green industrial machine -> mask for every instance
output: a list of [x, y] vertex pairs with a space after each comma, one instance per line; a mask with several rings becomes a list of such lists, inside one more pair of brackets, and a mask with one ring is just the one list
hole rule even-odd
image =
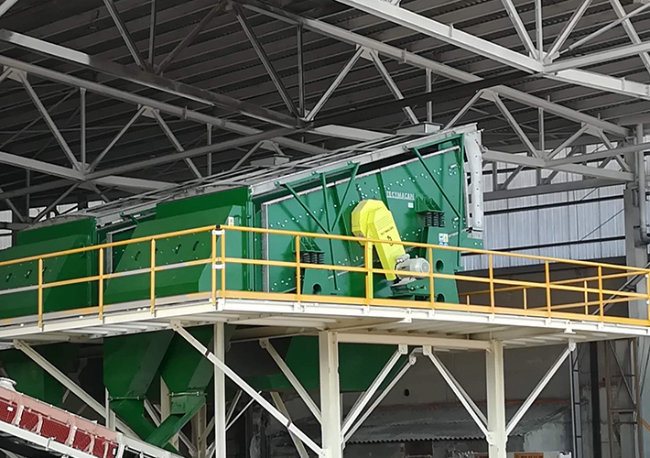
[[[480, 134], [473, 125], [432, 134], [393, 137], [327, 156], [299, 160], [280, 170], [251, 168], [214, 177], [210, 184], [162, 192], [158, 198], [134, 199], [81, 213], [79, 219], [20, 233], [15, 247], [0, 253], [2, 260], [207, 226], [243, 226], [337, 235], [363, 235], [388, 241], [396, 239], [442, 245], [480, 247], [482, 224]], [[209, 399], [212, 370], [211, 364], [171, 330], [106, 338], [103, 344], [104, 383], [110, 395], [111, 409], [143, 439], [163, 447]], [[104, 273], [137, 272], [108, 279], [104, 286], [106, 307], [146, 303], [150, 296], [150, 267], [153, 255], [156, 265], [168, 267], [156, 273], [155, 292], [157, 299], [184, 297], [211, 290], [211, 265], [174, 268], [191, 261], [210, 258], [212, 250], [211, 232], [204, 232], [106, 249]], [[316, 264], [364, 266], [364, 246], [356, 241], [305, 237], [300, 238], [301, 289], [304, 294], [363, 297], [366, 293], [363, 273], [308, 268]], [[0, 319], [36, 314], [36, 276], [37, 262], [0, 267]], [[431, 264], [424, 250], [396, 248], [387, 244], [375, 247], [373, 264], [386, 270], [454, 273], [462, 269], [459, 252], [437, 250]], [[292, 292], [297, 288], [295, 267], [227, 264], [226, 283], [229, 291]], [[391, 347], [341, 344], [341, 390], [364, 391], [394, 351]], [[296, 255], [295, 239], [286, 235], [227, 231], [227, 257], [294, 262]], [[282, 390], [292, 388], [278, 368], [261, 362], [267, 356], [262, 349], [242, 351], [242, 344], [231, 343], [226, 358], [257, 390]], [[318, 389], [317, 338], [307, 336], [273, 340], [277, 350], [307, 389]], [[374, 274], [374, 297], [417, 301], [430, 300], [429, 279], [409, 276]], [[45, 313], [95, 306], [98, 302], [97, 283], [93, 282], [48, 289], [43, 299]], [[97, 254], [79, 253], [45, 260], [43, 278], [45, 282], [98, 274]], [[39, 380], [31, 392], [56, 404], [58, 393], [44, 385], [56, 383], [25, 359], [2, 354], [0, 359], [21, 390]], [[159, 398], [161, 382], [170, 391], [171, 413], [158, 427], [146, 415], [145, 403]], [[458, 294], [455, 280], [435, 279], [435, 301], [457, 303]], [[205, 346], [211, 346], [212, 328], [197, 327], [190, 330]], [[6, 290], [28, 287], [22, 293], [2, 294]], [[227, 326], [229, 337], [236, 333], [235, 326]], [[58, 354], [73, 354], [64, 348]], [[354, 369], [363, 364], [364, 372]]]

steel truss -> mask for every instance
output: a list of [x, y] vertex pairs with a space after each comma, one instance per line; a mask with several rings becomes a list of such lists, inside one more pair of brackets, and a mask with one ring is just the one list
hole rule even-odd
[[[191, 159], [202, 156], [208, 156], [207, 174], [212, 175], [213, 154], [251, 145], [256, 145], [234, 168], [239, 166], [258, 150], [277, 151], [278, 146], [300, 154], [322, 154], [328, 150], [287, 136], [305, 131], [320, 137], [341, 137], [359, 141], [386, 135], [349, 126], [332, 124], [328, 117], [320, 116], [324, 107], [359, 60], [371, 62], [395, 99], [404, 100], [404, 94], [384, 59], [395, 60], [426, 72], [427, 120], [433, 120], [433, 74], [463, 83], [481, 84], [481, 77], [318, 19], [309, 19], [251, 0], [237, 0], [234, 13], [287, 110], [287, 114], [167, 77], [166, 72], [184, 52], [189, 51], [216, 18], [226, 13], [225, 1], [212, 6], [197, 24], [156, 64], [158, 15], [155, 0], [151, 4], [147, 59], [142, 53], [114, 1], [104, 0], [105, 12], [112, 21], [137, 68], [126, 66], [40, 39], [6, 30], [0, 30], [0, 41], [71, 64], [70, 70], [83, 66], [117, 81], [135, 83], [138, 88], [128, 92], [103, 84], [1, 55], [0, 62], [5, 68], [0, 78], [18, 80], [25, 88], [69, 163], [69, 167], [8, 152], [1, 151], [0, 162], [51, 176], [56, 179], [19, 190], [0, 192], [1, 197], [22, 223], [26, 218], [9, 199], [60, 188], [67, 189], [48, 204], [37, 218], [43, 218], [80, 188], [105, 196], [98, 186], [130, 192], [146, 189], [159, 189], [169, 186], [168, 182], [122, 176], [136, 170], [183, 160], [196, 178], [205, 174]], [[499, 84], [478, 89], [461, 109], [452, 114], [447, 126], [451, 127], [470, 113], [505, 120], [514, 132], [524, 156], [494, 147], [484, 153], [483, 161], [518, 165], [485, 199], [490, 200], [536, 192], [509, 188], [515, 177], [526, 168], [548, 169], [552, 171], [539, 185], [547, 186], [548, 192], [629, 182], [632, 177], [619, 156], [626, 152], [623, 140], [631, 133], [627, 128], [510, 87]], [[646, 10], [647, 4], [626, 12], [618, 0], [609, 0], [616, 19], [568, 46], [567, 42], [592, 4], [591, 0], [580, 2], [573, 15], [549, 45], [544, 45], [542, 5], [535, 2], [535, 40], [530, 37], [523, 16], [511, 0], [501, 0], [526, 55], [401, 7], [398, 2], [384, 2], [377, 0], [338, 0], [343, 3], [384, 19], [506, 65], [551, 80], [564, 82], [650, 101], [650, 85], [581, 69], [627, 55], [639, 55], [646, 68], [650, 70], [649, 45], [641, 40], [631, 21]], [[312, 107], [308, 109], [305, 92], [304, 30], [357, 47], [356, 51]], [[252, 13], [264, 14], [296, 27], [298, 79], [298, 96], [296, 101], [248, 16]], [[176, 153], [105, 169], [99, 169], [132, 127], [146, 117], [153, 117], [172, 145]], [[134, 105], [130, 117], [109, 143], [103, 146], [89, 165], [86, 120], [86, 93], [97, 94]], [[56, 107], [46, 108], [30, 81], [33, 76], [79, 89], [80, 150], [76, 153], [66, 141], [50, 112]], [[201, 147], [183, 145], [165, 115], [209, 126], [208, 145]], [[632, 44], [570, 58], [572, 52], [597, 39], [617, 25], [622, 25]], [[544, 115], [560, 117], [579, 124], [579, 130], [568, 136], [545, 130]], [[608, 150], [592, 154], [577, 154], [574, 147], [567, 158], [553, 159], [556, 155], [580, 142], [605, 144]], [[517, 117], [513, 103], [537, 109], [539, 120], [536, 130]], [[569, 183], [554, 186], [552, 182], [560, 170], [592, 178], [579, 184]], [[226, 116], [207, 115], [203, 109], [188, 109], [182, 101], [227, 110]], [[143, 89], [153, 90], [182, 103], [176, 104], [143, 95]], [[212, 141], [212, 127], [244, 138], [223, 137], [225, 142]], [[413, 108], [406, 104], [400, 107], [409, 123], [420, 122]], [[0, 17], [16, 4], [18, 0], [5, 0], [0, 6]], [[232, 121], [228, 113], [242, 114], [249, 122]], [[484, 111], [485, 103], [494, 104], [495, 111]], [[259, 122], [277, 127], [271, 130], [260, 128]], [[538, 139], [533, 141], [528, 133], [538, 132]], [[618, 167], [609, 167], [612, 156]], [[496, 184], [499, 170], [494, 166]]]
[[[290, 415], [278, 393], [270, 393], [275, 407], [229, 368], [218, 355], [224, 336], [222, 323], [215, 325], [215, 353], [209, 350], [184, 329], [180, 322], [173, 321], [171, 327], [198, 351], [211, 361], [215, 367], [215, 375], [227, 376], [252, 398], [244, 410], [254, 401], [258, 402], [268, 413], [286, 427], [301, 458], [307, 457], [307, 447], [320, 456], [330, 458], [342, 458], [345, 444], [372, 413], [390, 391], [417, 361], [417, 355], [421, 353], [432, 362], [489, 442], [489, 458], [505, 458], [508, 437], [548, 383], [575, 349], [575, 343], [571, 342], [545, 374], [512, 418], [507, 422], [505, 407], [504, 380], [504, 349], [502, 341], [475, 342], [464, 340], [439, 338], [430, 339], [407, 336], [394, 336], [391, 340], [384, 336], [376, 336], [343, 332], [323, 331], [318, 333], [319, 344], [320, 392], [321, 405], [319, 410], [287, 366], [270, 344], [268, 339], [260, 339], [262, 346], [268, 351], [310, 410], [315, 409], [318, 415], [312, 411], [320, 423], [322, 442], [320, 446], [315, 443], [290, 420]], [[338, 369], [338, 344], [343, 343], [359, 343], [388, 345], [398, 342], [396, 351], [373, 381], [367, 391], [362, 393], [342, 421]], [[486, 351], [487, 416], [482, 412], [434, 352], [436, 346], [444, 348]], [[225, 432], [228, 426], [218, 427], [215, 421], [215, 444], [207, 451], [210, 458], [213, 449], [219, 449], [217, 456], [226, 456], [225, 443]], [[228, 414], [218, 400], [215, 418], [231, 416], [239, 399], [237, 395]], [[216, 396], [222, 397], [225, 393], [224, 386], [217, 380]], [[389, 381], [388, 377], [401, 361], [401, 367]], [[408, 346], [416, 347], [409, 355]], [[387, 382], [386, 386], [380, 393], [380, 387]]]

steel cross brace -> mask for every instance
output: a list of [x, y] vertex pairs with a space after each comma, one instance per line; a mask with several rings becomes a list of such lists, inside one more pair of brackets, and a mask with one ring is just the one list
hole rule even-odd
[[257, 402], [277, 420], [286, 427], [288, 431], [298, 437], [302, 442], [319, 456], [322, 454], [322, 449], [302, 431], [252, 387], [238, 375], [212, 352], [186, 330], [178, 323], [178, 322], [172, 321], [172, 328], [176, 332], [198, 351], [203, 355], [220, 371]]
[[344, 436], [349, 432], [357, 418], [361, 415], [362, 411], [370, 401], [385, 380], [398, 362], [400, 358], [408, 353], [408, 345], [399, 345], [398, 348], [377, 376], [365, 393], [361, 394], [358, 401], [353, 407], [344, 420], [342, 427], [342, 435]]
[[[21, 351], [39, 366], [74, 394], [102, 417], [106, 419], [106, 411], [105, 407], [91, 396], [84, 390], [25, 342], [18, 340], [14, 340], [13, 345]], [[133, 437], [138, 437], [131, 428], [119, 419], [116, 419], [116, 425], [119, 430]]]
[[558, 358], [554, 364], [549, 369], [508, 423], [506, 427], [506, 436], [510, 435], [521, 419], [529, 409], [540, 394], [571, 353], [575, 350], [576, 346], [575, 342], [569, 342], [567, 347]]
[[356, 422], [349, 429], [344, 435], [343, 444], [348, 441], [371, 414], [412, 366], [418, 361], [413, 351], [409, 356], [408, 360], [387, 386], [377, 398]]
[[451, 374], [441, 361], [433, 352], [431, 346], [423, 346], [423, 354], [430, 359], [445, 381], [455, 394], [479, 428], [483, 433], [490, 444], [491, 442], [491, 436], [487, 426], [487, 419], [474, 402]]
[[269, 340], [270, 339], [260, 339], [260, 346], [266, 350], [275, 362], [311, 412], [319, 423], [321, 422], [321, 413], [319, 408], [286, 363], [277, 352]]

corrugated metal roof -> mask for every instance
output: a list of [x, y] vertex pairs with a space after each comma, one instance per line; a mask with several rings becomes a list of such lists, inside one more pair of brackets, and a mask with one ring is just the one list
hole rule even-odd
[[[396, 442], [402, 442], [422, 440], [457, 440], [482, 439], [484, 436], [467, 412], [461, 405], [450, 404], [450, 405], [420, 407], [412, 406], [381, 408], [376, 410], [356, 432], [350, 439], [349, 443]], [[521, 436], [541, 427], [547, 423], [555, 421], [563, 421], [563, 417], [568, 415], [570, 407], [568, 402], [555, 403], [534, 404], [522, 419], [511, 435]], [[519, 407], [517, 404], [506, 407], [507, 418], [511, 418]]]

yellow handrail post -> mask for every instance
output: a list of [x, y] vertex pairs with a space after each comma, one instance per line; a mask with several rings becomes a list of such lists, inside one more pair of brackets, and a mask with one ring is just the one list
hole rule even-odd
[[650, 273], [647, 273], [646, 276], [646, 281], [647, 279], [646, 286], [648, 298], [647, 299], [648, 316], [648, 320], [650, 323]]
[[523, 290], [523, 309], [526, 310], [528, 309], [527, 298], [527, 288], [524, 287]]
[[584, 293], [585, 311], [585, 315], [589, 315], [589, 299], [588, 286], [588, 282], [586, 279], [584, 282]]
[[155, 289], [156, 285], [155, 281], [156, 265], [156, 240], [151, 238], [150, 271], [150, 311], [153, 316], [155, 313]]
[[216, 275], [217, 243], [217, 233], [214, 229], [211, 233], [211, 266], [210, 264], [211, 272], [211, 302], [213, 306], [216, 306], [216, 292], [217, 286]]
[[[430, 267], [429, 278], [430, 299], [432, 308], [436, 307], [435, 306], [435, 291], [434, 270], [434, 266], [433, 251], [432, 247], [428, 247], [428, 258]], [[467, 295], [468, 299], [469, 301], [469, 297]]]
[[602, 266], [598, 266], [598, 287], [599, 293], [598, 291], [599, 301], [599, 313], [601, 318], [605, 317], [604, 316], [604, 310], [603, 289], [602, 268]]
[[489, 253], [488, 258], [488, 271], [490, 283], [489, 282], [490, 296], [490, 306], [492, 310], [492, 313], [494, 313], [495, 305], [495, 293], [494, 280], [493, 259], [493, 255]]
[[545, 261], [544, 265], [545, 271], [546, 298], [546, 306], [549, 318], [551, 315], [552, 308], [551, 301], [552, 301], [551, 296], [550, 267], [548, 261]]
[[220, 246], [221, 254], [220, 258], [221, 266], [221, 297], [225, 299], [226, 283], [226, 233], [225, 228], [220, 235], [221, 239], [221, 248]]
[[39, 257], [38, 262], [38, 306], [38, 326], [42, 331], [43, 325], [43, 259]]
[[373, 242], [366, 240], [365, 245], [364, 255], [365, 259], [366, 275], [366, 305], [369, 306], [374, 296], [373, 271]]
[[104, 315], [104, 253], [104, 248], [99, 248], [98, 259], [98, 301], [99, 319], [103, 321]]
[[[301, 255], [300, 246], [300, 236], [296, 234], [295, 239], [295, 251], [296, 273], [296, 288], [297, 300], [300, 301], [300, 297], [302, 293], [301, 288], [301, 268], [300, 259]], [[333, 274], [336, 275], [336, 272]]]

